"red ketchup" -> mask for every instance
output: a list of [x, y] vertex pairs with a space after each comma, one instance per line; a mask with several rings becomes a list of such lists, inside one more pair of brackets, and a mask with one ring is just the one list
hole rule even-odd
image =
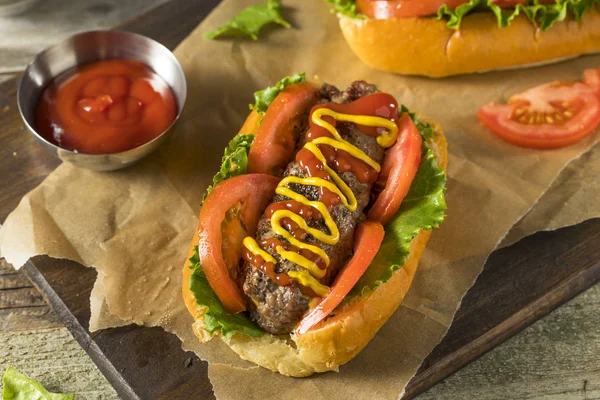
[[65, 149], [90, 154], [107, 154], [120, 152], [137, 147], [154, 139], [167, 129], [175, 119], [177, 114], [177, 106], [173, 93], [167, 83], [148, 67], [140, 62], [128, 60], [109, 60], [87, 64], [61, 74], [44, 89], [35, 109], [35, 125], [37, 132], [47, 140]]

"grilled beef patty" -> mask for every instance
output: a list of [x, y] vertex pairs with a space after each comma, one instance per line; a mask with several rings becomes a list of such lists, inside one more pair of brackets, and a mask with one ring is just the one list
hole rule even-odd
[[[244, 262], [242, 276], [244, 281], [243, 290], [250, 299], [251, 317], [266, 331], [273, 334], [286, 334], [292, 331], [308, 310], [311, 297], [304, 295], [295, 282], [292, 286], [279, 286], [264, 273], [247, 262]], [[319, 281], [326, 285], [330, 285], [339, 269], [345, 265], [352, 255], [353, 240], [355, 227], [365, 218], [364, 209], [369, 201], [371, 184], [361, 184], [352, 173], [346, 172], [339, 175], [350, 187], [357, 199], [358, 207], [354, 212], [350, 212], [343, 204], [339, 204], [329, 211], [340, 232], [340, 241], [334, 246], [326, 245], [309, 235], [302, 241], [318, 246], [324, 250], [330, 258], [326, 276]], [[377, 144], [375, 137], [370, 137], [362, 133], [351, 124], [338, 122], [336, 127], [343, 138], [363, 151], [376, 162], [381, 163], [385, 150]], [[323, 85], [321, 91], [322, 103], [332, 102], [347, 103], [377, 91], [375, 86], [362, 81], [353, 82], [344, 92], [330, 85]], [[264, 213], [259, 222], [256, 237], [257, 242], [271, 238], [287, 241], [272, 230], [270, 219]], [[284, 273], [303, 270], [300, 266], [279, 256], [273, 249], [264, 249], [277, 260], [275, 273]], [[313, 201], [319, 201], [321, 196], [319, 187], [291, 184], [289, 188]], [[305, 172], [294, 160], [289, 163], [283, 176], [292, 176], [305, 177]], [[310, 226], [325, 232], [329, 232], [322, 220], [308, 222]], [[287, 200], [285, 196], [275, 195], [272, 202]], [[305, 142], [303, 131], [297, 149], [302, 148]]]

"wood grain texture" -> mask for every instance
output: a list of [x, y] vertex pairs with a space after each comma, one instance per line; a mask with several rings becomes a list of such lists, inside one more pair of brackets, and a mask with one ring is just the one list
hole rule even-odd
[[[15, 331], [19, 331], [60, 327], [62, 325], [57, 319], [56, 315], [44, 301], [42, 297], [27, 278], [21, 273], [16, 271], [2, 259], [0, 259], [0, 332]], [[0, 350], [0, 354], [4, 353]]]
[[0, 73], [0, 83], [1, 83], [14, 78], [16, 74], [12, 73]]
[[600, 285], [597, 285], [570, 302], [557, 309], [508, 341], [418, 397], [418, 400], [442, 400], [475, 398], [480, 399], [524, 399], [547, 400], [583, 400], [600, 399], [600, 311]]
[[167, 0], [80, 0], [76, 1], [68, 0], [45, 0], [39, 2], [36, 6], [21, 15], [8, 17], [0, 17], [0, 73], [15, 72], [23, 70], [29, 61], [41, 50], [75, 33], [86, 30], [107, 29], [116, 25], [127, 19], [142, 13]]
[[9, 364], [28, 376], [40, 381], [50, 391], [62, 393], [76, 393], [76, 399], [97, 400], [118, 400], [117, 394], [76, 341], [71, 336], [66, 328], [53, 328], [33, 331], [19, 332], [0, 332], [0, 371], [4, 370]]
[[16, 207], [22, 196], [35, 187], [59, 164], [59, 160], [38, 144], [25, 128], [19, 115], [16, 103], [16, 94], [18, 83], [17, 77], [0, 84], [0, 140], [1, 144], [0, 149], [0, 187], [0, 220], [4, 221], [10, 211]]
[[[2, 259], [0, 259], [0, 372], [10, 364], [28, 376], [38, 380], [51, 391], [77, 394], [78, 398], [94, 400], [107, 399], [118, 399], [117, 394], [86, 353], [74, 339], [42, 297], [23, 273], [16, 271]], [[0, 393], [3, 388], [0, 382]]]
[[122, 398], [126, 399], [183, 398], [187, 395], [197, 398], [208, 399], [213, 398], [211, 385], [207, 378], [207, 365], [190, 352], [183, 352], [179, 339], [159, 328], [145, 328], [137, 326], [130, 326], [91, 333], [88, 330], [90, 314], [89, 300], [91, 290], [96, 278], [95, 269], [83, 267], [72, 261], [51, 259], [47, 257], [36, 257], [22, 268], [24, 272], [56, 312], [60, 320], [94, 361]]
[[407, 386], [407, 398], [421, 392], [504, 341], [558, 306], [600, 281], [600, 219], [592, 219], [581, 224], [551, 232], [540, 232], [492, 254], [477, 281], [465, 297], [446, 336], [423, 363], [418, 374]]

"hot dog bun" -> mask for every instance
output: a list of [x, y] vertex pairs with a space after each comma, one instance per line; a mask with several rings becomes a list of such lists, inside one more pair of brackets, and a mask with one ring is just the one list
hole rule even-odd
[[382, 19], [356, 19], [340, 16], [339, 23], [344, 36], [353, 51], [363, 62], [376, 69], [403, 74], [437, 77], [551, 63], [589, 53], [600, 51], [600, 5], [593, 10], [586, 11], [581, 21], [574, 21], [570, 16], [564, 21], [555, 23], [548, 31], [541, 31], [523, 15], [517, 16], [508, 27], [499, 28], [495, 16], [490, 12], [477, 12], [464, 17], [459, 30], [453, 30], [446, 27], [446, 22], [432, 18]]
[[[407, 293], [418, 266], [419, 260], [431, 233], [430, 231], [422, 231], [412, 240], [410, 256], [404, 266], [394, 273], [388, 282], [346, 306], [336, 315], [325, 320], [314, 329], [302, 335], [278, 336], [266, 334], [258, 339], [238, 334], [229, 339], [220, 335], [216, 335], [231, 347], [241, 358], [287, 376], [304, 377], [314, 373], [335, 370], [358, 354], [367, 344], [397, 308]], [[202, 308], [197, 305], [189, 287], [191, 271], [187, 259], [183, 269], [182, 293], [185, 303], [189, 311], [196, 321], [193, 326], [194, 332], [202, 343], [212, 338], [204, 329]], [[438, 124], [428, 121], [436, 134], [428, 143], [436, 157], [437, 163], [441, 168], [446, 169], [447, 159], [447, 144], [443, 133]], [[196, 234], [190, 247], [188, 258], [192, 256], [194, 246], [198, 245], [198, 237]], [[252, 115], [250, 115], [245, 126], [253, 125]]]

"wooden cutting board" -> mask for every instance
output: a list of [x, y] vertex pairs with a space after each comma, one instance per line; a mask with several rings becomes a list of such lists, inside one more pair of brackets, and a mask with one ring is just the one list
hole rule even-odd
[[[447, 335], [427, 358], [416, 376], [408, 386], [405, 399], [425, 390], [510, 337], [520, 330], [600, 280], [600, 219], [596, 219], [553, 232], [537, 233], [509, 247], [493, 253], [476, 283], [466, 296]], [[96, 277], [95, 271], [72, 262], [37, 256], [25, 265], [24, 272], [43, 295], [65, 325], [124, 399], [205, 399], [214, 398], [207, 375], [207, 364], [201, 361], [192, 353], [182, 351], [179, 340], [161, 329], [132, 326], [90, 333], [88, 327], [90, 313], [89, 296]], [[59, 162], [39, 146], [23, 127], [16, 105], [17, 79], [0, 84], [0, 202], [0, 221], [4, 220], [23, 195], [34, 188]], [[119, 28], [143, 34], [159, 41], [172, 49], [191, 32], [220, 0], [191, 1], [187, 0], [173, 0], [125, 23]]]

